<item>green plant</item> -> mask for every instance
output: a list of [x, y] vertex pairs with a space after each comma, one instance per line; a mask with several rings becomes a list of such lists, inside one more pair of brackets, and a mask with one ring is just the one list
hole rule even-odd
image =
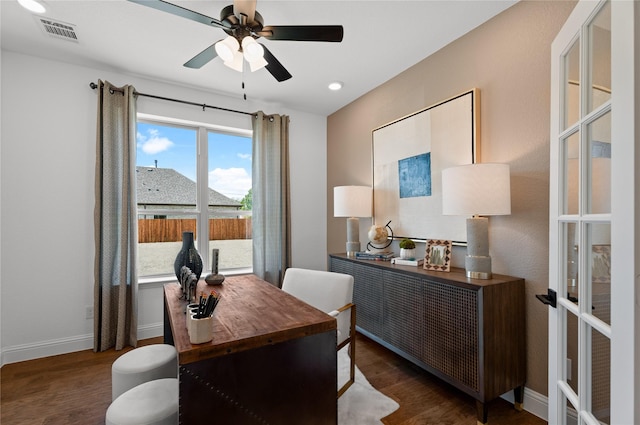
[[402, 249], [413, 249], [416, 247], [415, 242], [407, 238], [403, 238], [399, 243], [399, 247]]

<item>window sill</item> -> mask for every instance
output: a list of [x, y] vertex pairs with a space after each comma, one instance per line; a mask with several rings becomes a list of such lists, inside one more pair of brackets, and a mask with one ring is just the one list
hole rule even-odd
[[[138, 285], [163, 285], [169, 283], [178, 282], [174, 275], [164, 275], [162, 276], [138, 277]], [[252, 268], [238, 268], [240, 269], [222, 270], [219, 272], [226, 277], [239, 275], [252, 274], [253, 272]], [[205, 273], [203, 273], [200, 280], [204, 279]]]

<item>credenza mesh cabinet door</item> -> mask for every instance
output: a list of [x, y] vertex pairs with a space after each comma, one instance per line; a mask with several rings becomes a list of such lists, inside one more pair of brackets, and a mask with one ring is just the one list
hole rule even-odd
[[422, 360], [427, 364], [476, 391], [480, 390], [478, 379], [479, 375], [479, 347], [478, 300], [476, 291], [430, 281], [423, 281], [423, 288], [422, 301], [424, 308], [424, 330], [422, 344]]
[[384, 325], [384, 340], [411, 356], [423, 361], [424, 345], [429, 343], [425, 339], [425, 315], [423, 299], [423, 292], [424, 280], [416, 277], [385, 271], [383, 275], [384, 286], [383, 290], [385, 306]]
[[354, 302], [356, 306], [356, 324], [376, 336], [383, 338], [383, 328], [384, 306], [383, 287], [382, 270], [359, 264], [354, 264]]
[[382, 337], [383, 333], [383, 310], [382, 271], [374, 268], [335, 258], [330, 258], [330, 271], [348, 274], [354, 276], [354, 281], [353, 302], [356, 306], [356, 325], [360, 328], [377, 336]]

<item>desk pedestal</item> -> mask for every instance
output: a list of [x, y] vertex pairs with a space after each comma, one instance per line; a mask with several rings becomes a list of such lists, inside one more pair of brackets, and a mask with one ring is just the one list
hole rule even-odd
[[241, 424], [285, 424], [296, 423], [314, 425], [335, 424], [336, 395], [335, 370], [322, 370], [322, 366], [335, 362], [336, 351], [331, 349], [332, 334], [324, 333], [257, 349], [180, 366], [180, 424], [208, 423]]

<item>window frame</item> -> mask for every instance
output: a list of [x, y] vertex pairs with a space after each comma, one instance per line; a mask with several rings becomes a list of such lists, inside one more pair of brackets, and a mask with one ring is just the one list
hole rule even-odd
[[[252, 138], [253, 134], [252, 130], [230, 127], [207, 123], [142, 113], [138, 112], [136, 118], [136, 123], [141, 122], [158, 125], [179, 127], [196, 130], [196, 208], [174, 209], [147, 209], [141, 210], [137, 208], [137, 215], [165, 215], [170, 214], [175, 216], [196, 217], [196, 226], [195, 245], [202, 258], [203, 264], [203, 272], [202, 276], [206, 275], [205, 270], [211, 270], [208, 252], [209, 248], [209, 237], [208, 230], [209, 210], [207, 202], [203, 204], [203, 200], [207, 200], [209, 195], [208, 178], [208, 138], [210, 132]], [[172, 273], [159, 275], [138, 275], [138, 283], [148, 283], [174, 281], [175, 277]], [[252, 273], [252, 268], [224, 270], [224, 275]]]

